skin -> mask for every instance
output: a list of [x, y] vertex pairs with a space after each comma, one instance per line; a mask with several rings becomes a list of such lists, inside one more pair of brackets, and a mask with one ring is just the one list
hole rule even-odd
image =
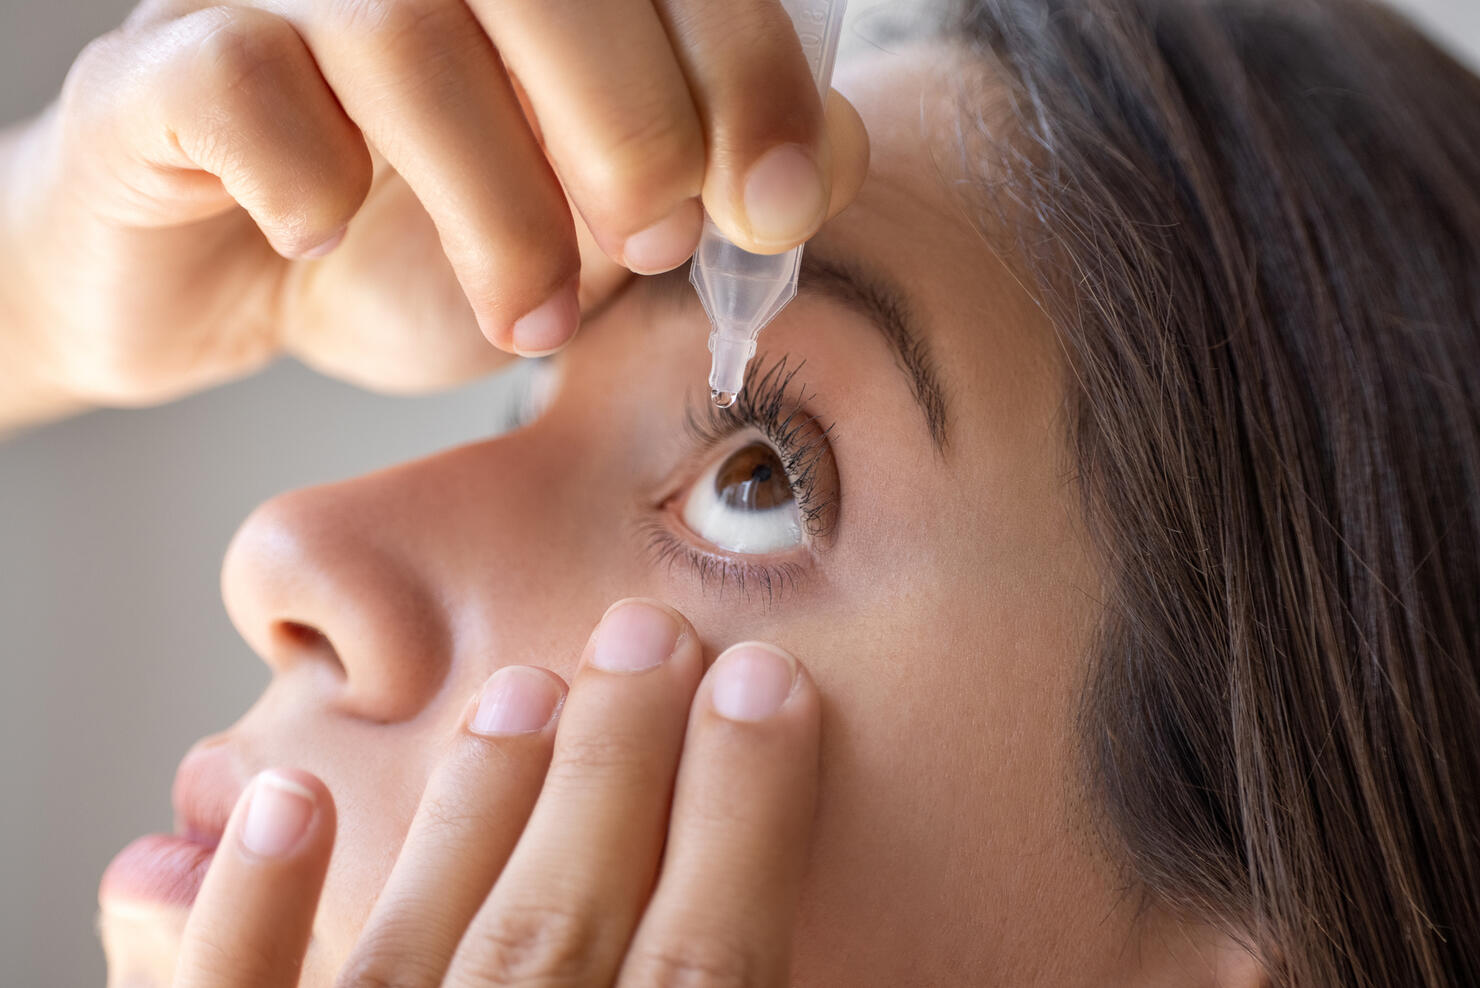
[[[952, 80], [964, 69], [934, 48], [854, 63], [836, 82], [868, 124], [873, 156], [859, 199], [813, 241], [818, 253], [865, 262], [908, 287], [948, 394], [949, 444], [938, 454], [890, 349], [857, 313], [819, 297], [800, 297], [763, 335], [761, 360], [804, 357], [808, 412], [828, 424], [840, 495], [833, 534], [789, 555], [801, 576], [773, 599], [705, 586], [686, 563], [664, 564], [648, 550], [643, 522], [682, 526], [665, 506], [722, 453], [699, 451], [681, 430], [686, 404], [704, 400], [704, 317], [696, 302], [674, 304], [643, 280], [619, 294], [554, 362], [555, 392], [541, 415], [518, 431], [350, 481], [286, 494], [263, 505], [244, 523], [225, 560], [222, 592], [235, 624], [274, 670], [271, 686], [238, 724], [200, 744], [227, 748], [242, 779], [267, 766], [289, 766], [324, 781], [337, 812], [334, 849], [307, 953], [304, 984], [329, 984], [351, 953], [394, 864], [426, 784], [465, 719], [469, 698], [499, 666], [542, 665], [573, 686], [589, 632], [613, 600], [635, 594], [665, 602], [691, 621], [703, 667], [734, 642], [762, 638], [795, 655], [815, 688], [821, 726], [815, 808], [801, 868], [789, 983], [800, 985], [1255, 985], [1253, 962], [1225, 938], [1154, 907], [1141, 916], [1091, 831], [1073, 753], [1073, 718], [1097, 611], [1098, 568], [1075, 516], [1076, 494], [1060, 416], [1065, 384], [1051, 333], [1020, 286], [969, 223], [953, 190]], [[103, 933], [114, 975], [171, 968], [185, 912], [103, 899]], [[278, 633], [284, 620], [314, 627], [335, 649]]]
[[[144, 0], [121, 27], [93, 41], [77, 58], [58, 97], [38, 118], [0, 134], [0, 351], [9, 386], [0, 398], [0, 430], [92, 405], [126, 406], [157, 402], [249, 372], [284, 351], [345, 380], [388, 391], [425, 391], [488, 372], [510, 352], [547, 352], [569, 342], [579, 311], [603, 304], [634, 272], [651, 273], [680, 265], [698, 243], [703, 209], [742, 247], [776, 253], [802, 241], [852, 199], [866, 168], [867, 138], [855, 111], [835, 93], [820, 101], [791, 24], [777, 3], [737, 8], [693, 0], [605, 0], [564, 5], [467, 0]], [[789, 179], [762, 165], [790, 160]]]

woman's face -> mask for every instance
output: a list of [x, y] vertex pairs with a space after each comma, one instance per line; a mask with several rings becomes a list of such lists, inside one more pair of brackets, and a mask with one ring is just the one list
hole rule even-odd
[[[1095, 571], [1076, 521], [1074, 474], [1063, 443], [1061, 362], [1043, 318], [975, 231], [951, 186], [960, 178], [952, 103], [963, 70], [931, 49], [845, 66], [837, 82], [867, 121], [874, 147], [870, 177], [858, 201], [808, 246], [799, 296], [763, 334], [744, 402], [725, 413], [708, 405], [706, 319], [682, 272], [634, 282], [540, 372], [549, 388], [535, 417], [509, 434], [357, 479], [276, 497], [247, 519], [228, 553], [222, 581], [226, 604], [241, 633], [273, 669], [271, 686], [236, 726], [198, 745], [181, 776], [225, 811], [250, 775], [268, 765], [303, 767], [324, 779], [336, 798], [340, 831], [306, 971], [323, 982], [346, 955], [392, 865], [429, 772], [472, 692], [502, 664], [541, 664], [570, 679], [587, 635], [612, 601], [637, 594], [671, 602], [699, 629], [709, 659], [737, 639], [771, 639], [800, 657], [824, 698], [819, 802], [794, 951], [797, 985], [1110, 984], [1147, 974], [1153, 951], [1127, 949], [1131, 915], [1083, 822], [1071, 728], [1098, 597]], [[171, 951], [185, 907], [142, 903], [104, 885], [105, 940], [116, 977]]]

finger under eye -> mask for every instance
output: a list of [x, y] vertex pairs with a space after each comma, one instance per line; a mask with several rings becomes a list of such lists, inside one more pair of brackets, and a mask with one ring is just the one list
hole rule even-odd
[[397, 861], [340, 979], [343, 985], [440, 986], [460, 938], [495, 882], [528, 819], [549, 762], [565, 685], [554, 673], [535, 667], [514, 665], [494, 672], [469, 708], [461, 731], [431, 776]]
[[652, 601], [625, 601], [613, 606], [594, 634], [571, 686], [548, 775], [529, 823], [494, 890], [460, 944], [448, 977], [455, 984], [610, 985], [656, 872], [666, 827], [668, 802], [690, 704], [701, 675], [701, 656], [695, 631], [672, 609]]
[[681, 983], [701, 972], [713, 983], [786, 986], [793, 928], [816, 799], [820, 706], [812, 680], [791, 657], [771, 646], [748, 643], [731, 647], [714, 663], [698, 692], [688, 724], [660, 877], [654, 894], [630, 946], [618, 982], [619, 988]]
[[608, 255], [621, 262], [634, 235], [628, 265], [646, 274], [680, 265], [697, 244], [703, 218], [697, 199], [701, 190], [705, 152], [703, 132], [690, 92], [662, 23], [650, 0], [597, 0], [593, 2], [559, 3], [470, 0], [470, 4], [533, 106], [546, 151], [594, 237]]

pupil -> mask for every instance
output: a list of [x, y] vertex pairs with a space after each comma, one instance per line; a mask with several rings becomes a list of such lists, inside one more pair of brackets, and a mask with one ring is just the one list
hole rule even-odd
[[721, 466], [715, 475], [715, 493], [727, 507], [751, 511], [762, 511], [783, 506], [792, 501], [793, 497], [784, 467], [768, 444], [756, 442], [736, 451]]

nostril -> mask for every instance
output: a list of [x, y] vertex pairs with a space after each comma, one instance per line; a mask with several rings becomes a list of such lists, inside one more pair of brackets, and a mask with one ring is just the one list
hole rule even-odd
[[[445, 472], [399, 469], [329, 486], [279, 495], [255, 510], [234, 537], [222, 565], [222, 594], [232, 623], [274, 676], [283, 675], [279, 695], [310, 696], [341, 713], [376, 722], [401, 722], [417, 716], [437, 694], [451, 667], [453, 655], [453, 616], [442, 581], [452, 563], [426, 553], [426, 547], [440, 545], [418, 524], [383, 526], [411, 505], [444, 504]], [[464, 472], [455, 473], [456, 484], [463, 485]]]
[[342, 662], [330, 639], [313, 626], [294, 621], [283, 620], [275, 623], [272, 634], [274, 647], [278, 654], [291, 659], [316, 658], [328, 662], [342, 675], [345, 670]]

